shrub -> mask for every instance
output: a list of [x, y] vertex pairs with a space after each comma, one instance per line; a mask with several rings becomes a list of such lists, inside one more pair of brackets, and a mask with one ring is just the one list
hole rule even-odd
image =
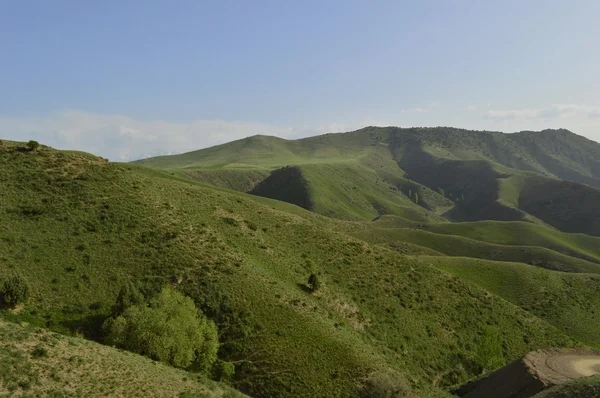
[[33, 350], [30, 355], [34, 358], [48, 357], [48, 352], [46, 348], [41, 345], [37, 345]]
[[195, 306], [191, 299], [169, 288], [164, 288], [148, 305], [140, 304], [127, 307], [122, 315], [107, 320], [103, 326], [106, 343], [182, 368], [191, 368], [197, 371], [208, 372], [215, 361], [218, 347], [216, 326], [203, 315]]
[[145, 302], [145, 299], [141, 292], [131, 283], [127, 283], [126, 285], [121, 288], [117, 297], [115, 304], [112, 309], [113, 318], [124, 313], [126, 309], [132, 306], [141, 305]]
[[233, 363], [225, 361], [218, 359], [214, 364], [212, 370], [212, 379], [219, 381], [230, 381], [233, 377], [235, 373], [235, 367]]
[[40, 145], [37, 141], [31, 140], [25, 145], [27, 146], [28, 150], [33, 151], [37, 150], [38, 149]]
[[386, 371], [371, 373], [363, 382], [360, 386], [359, 398], [402, 398], [412, 396], [411, 389], [403, 375], [391, 370]]
[[4, 304], [10, 306], [14, 306], [18, 304], [25, 303], [29, 296], [29, 287], [25, 279], [19, 275], [15, 275], [3, 281], [0, 287], [0, 298]]
[[320, 289], [321, 285], [320, 279], [318, 277], [315, 273], [311, 273], [311, 275], [309, 276], [307, 285], [309, 289], [313, 292], [314, 292]]

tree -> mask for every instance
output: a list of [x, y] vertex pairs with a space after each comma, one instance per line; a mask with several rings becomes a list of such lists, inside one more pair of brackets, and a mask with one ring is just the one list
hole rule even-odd
[[417, 205], [419, 202], [419, 196], [417, 192], [415, 192], [414, 196], [414, 200]]
[[191, 299], [169, 288], [163, 288], [157, 296], [150, 301], [149, 305], [141, 304], [133, 305], [125, 309], [122, 315], [107, 320], [104, 325], [106, 343], [182, 368], [188, 368], [207, 373], [217, 358], [218, 342], [216, 326], [197, 309]]
[[3, 281], [0, 287], [0, 298], [4, 304], [12, 307], [18, 304], [25, 303], [29, 296], [29, 287], [25, 279], [19, 275], [15, 275], [8, 278]]
[[31, 140], [26, 144], [27, 148], [31, 151], [34, 151], [38, 149], [40, 145], [37, 141]]
[[320, 287], [321, 285], [320, 281], [318, 277], [315, 273], [311, 273], [311, 275], [309, 276], [307, 285], [309, 289], [313, 292], [317, 291]]
[[132, 306], [140, 305], [144, 303], [145, 299], [142, 293], [131, 283], [127, 283], [126, 285], [121, 288], [117, 297], [115, 304], [112, 309], [113, 318], [124, 313], [126, 309]]

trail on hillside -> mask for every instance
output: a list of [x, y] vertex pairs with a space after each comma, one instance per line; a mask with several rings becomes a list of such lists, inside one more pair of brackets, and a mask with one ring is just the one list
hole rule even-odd
[[479, 397], [494, 398], [524, 398], [531, 397], [540, 392], [555, 385], [562, 384], [580, 378], [600, 374], [600, 351], [581, 349], [552, 349], [532, 352], [483, 378], [469, 383], [459, 388], [455, 393], [460, 397], [475, 398]]
[[561, 384], [581, 377], [585, 377], [600, 374], [600, 354], [588, 354], [566, 353], [557, 352], [557, 353], [544, 356], [535, 360], [535, 370], [542, 380], [550, 384]]

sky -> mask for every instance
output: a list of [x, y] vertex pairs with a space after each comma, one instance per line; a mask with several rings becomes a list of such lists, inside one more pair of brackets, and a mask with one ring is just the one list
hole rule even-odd
[[367, 126], [444, 126], [510, 132], [562, 127], [600, 142], [600, 0], [464, 0], [360, 1], [346, 0], [160, 1], [0, 0], [0, 138], [21, 141], [32, 139], [57, 148], [84, 150], [118, 161], [189, 151], [257, 134], [274, 135], [291, 139], [326, 133], [348, 131]]

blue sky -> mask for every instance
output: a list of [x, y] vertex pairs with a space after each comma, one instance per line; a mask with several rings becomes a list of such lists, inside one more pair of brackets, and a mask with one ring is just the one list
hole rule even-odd
[[0, 133], [1, 138], [23, 140], [35, 138], [48, 145], [86, 150], [119, 161], [161, 153], [174, 153], [200, 148], [259, 133], [291, 138], [355, 129], [368, 125], [431, 126], [441, 125], [512, 132], [527, 129], [566, 128], [600, 142], [600, 2], [595, 0], [401, 1], [125, 1], [19, 1], [0, 1]]

